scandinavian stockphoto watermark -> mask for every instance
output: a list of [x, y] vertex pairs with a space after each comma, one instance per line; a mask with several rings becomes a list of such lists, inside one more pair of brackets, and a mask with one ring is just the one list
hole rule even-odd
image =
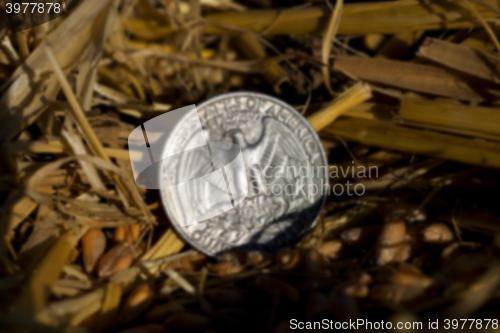
[[[251, 166], [252, 171], [258, 176], [250, 182], [251, 190], [257, 194], [294, 196], [301, 195], [308, 198], [311, 198], [318, 194], [325, 195], [346, 196], [361, 196], [365, 194], [366, 190], [365, 185], [361, 183], [352, 182], [348, 179], [369, 179], [378, 178], [378, 166], [370, 166], [356, 165], [354, 160], [351, 165], [316, 166], [307, 161], [306, 164], [301, 166], [267, 166], [262, 168], [257, 164]], [[278, 179], [295, 179], [295, 182], [279, 182]], [[314, 177], [320, 180], [319, 185], [315, 182], [308, 181]], [[346, 182], [334, 182], [345, 178]], [[259, 183], [259, 179], [264, 179], [263, 183]]]

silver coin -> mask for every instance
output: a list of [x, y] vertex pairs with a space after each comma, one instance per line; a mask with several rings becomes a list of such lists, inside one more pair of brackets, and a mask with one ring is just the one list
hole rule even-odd
[[[248, 188], [248, 194], [242, 202], [221, 214], [197, 223], [181, 226], [175, 212], [173, 200], [168, 190], [162, 189], [161, 193], [163, 204], [175, 230], [195, 248], [209, 255], [214, 256], [230, 250], [243, 249], [256, 249], [269, 252], [274, 252], [284, 247], [292, 246], [314, 226], [323, 207], [326, 196], [324, 188], [328, 183], [328, 164], [323, 148], [316, 133], [304, 117], [289, 105], [275, 98], [262, 94], [249, 92], [226, 93], [209, 100], [196, 107], [207, 142], [232, 142], [239, 146], [245, 163]], [[190, 120], [194, 117], [184, 117], [175, 127], [165, 145], [163, 156], [173, 155], [169, 152], [181, 151], [188, 145], [194, 127]], [[191, 167], [184, 159], [171, 159], [160, 169], [160, 182], [164, 182], [168, 179], [175, 179]]]

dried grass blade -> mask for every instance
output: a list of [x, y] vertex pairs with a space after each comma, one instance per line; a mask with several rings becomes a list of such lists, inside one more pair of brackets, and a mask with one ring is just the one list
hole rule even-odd
[[419, 49], [418, 55], [458, 71], [483, 79], [495, 82], [500, 84], [500, 57], [495, 54], [477, 51], [467, 47], [431, 38], [427, 38]]
[[14, 311], [17, 315], [31, 318], [35, 318], [46, 306], [50, 293], [51, 288], [57, 281], [69, 256], [71, 250], [78, 239], [72, 231], [68, 231], [59, 238], [40, 262], [34, 271], [33, 275], [30, 277], [25, 289], [19, 297], [14, 306]]
[[333, 101], [330, 105], [308, 117], [308, 120], [312, 126], [317, 132], [324, 128], [337, 119], [340, 115], [353, 107], [362, 103], [371, 98], [371, 90], [368, 84], [360, 82], [350, 88]]
[[[266, 80], [273, 88], [275, 92], [280, 93], [281, 91], [280, 86], [284, 83], [290, 81], [289, 75], [279, 63], [274, 58], [269, 58], [262, 63], [262, 67], [265, 70], [263, 75]], [[245, 55], [249, 59], [266, 59], [267, 55], [264, 48], [257, 37], [252, 34], [245, 33], [238, 36], [235, 40], [237, 46]]]
[[175, 61], [194, 64], [198, 65], [202, 65], [220, 68], [237, 72], [246, 73], [258, 73], [263, 71], [260, 65], [263, 62], [254, 60], [244, 61], [230, 61], [212, 60], [208, 60], [185, 56], [181, 54], [169, 53], [153, 49], [147, 49], [145, 50], [137, 51], [130, 53], [131, 58], [135, 59], [150, 56], [155, 56], [159, 58], [163, 58]]
[[[81, 65], [81, 69], [76, 81], [80, 83], [80, 88], [78, 96], [81, 102], [82, 107], [84, 111], [88, 111], [91, 106], [91, 101], [93, 92], [93, 88], [96, 82], [97, 72], [99, 63], [103, 53], [98, 51], [90, 55], [90, 57]], [[109, 32], [111, 26], [116, 19], [116, 8], [117, 2], [113, 0], [113, 4], [108, 11], [102, 34], [102, 45], [100, 45], [101, 51], [104, 46], [104, 43]]]
[[101, 15], [103, 10], [109, 5], [110, 0], [87, 0], [69, 14], [69, 19], [65, 20], [47, 37], [47, 41], [34, 50], [26, 60], [23, 66], [18, 67], [10, 79], [12, 84], [0, 99], [0, 108], [7, 111], [0, 114], [0, 141], [6, 142], [21, 130], [33, 122], [48, 106], [47, 102], [55, 99], [59, 86], [56, 79], [52, 76], [48, 78], [44, 75], [50, 68], [50, 64], [44, 54], [43, 47], [47, 42], [52, 44], [60, 65], [66, 70], [73, 69], [81, 60], [85, 59], [94, 52], [102, 52], [98, 47], [89, 49], [88, 44], [99, 45], [99, 41], [103, 38], [102, 33], [105, 16]]
[[31, 214], [38, 205], [38, 203], [34, 201], [28, 196], [22, 196], [14, 205], [9, 213], [2, 214], [2, 218], [0, 219], [0, 223], [7, 226], [7, 231], [6, 236], [10, 236], [12, 232], [27, 216]]
[[196, 291], [193, 285], [190, 283], [176, 271], [174, 269], [170, 268], [166, 268], [165, 271], [169, 277], [173, 280], [183, 289], [189, 294], [193, 295], [197, 292]]
[[[343, 6], [342, 19], [338, 30], [339, 34], [395, 33], [414, 31], [468, 28], [482, 25], [472, 16], [467, 14], [467, 8], [459, 2], [450, 2], [441, 0], [425, 1], [404, 0], [369, 3], [371, 2], [348, 4]], [[271, 34], [293, 34], [324, 33], [327, 19], [330, 13], [329, 9], [309, 7], [282, 11], [273, 9], [265, 10], [251, 10], [240, 13], [229, 12], [210, 14], [206, 16], [207, 25], [204, 30], [205, 33], [226, 33], [243, 29], [261, 33], [265, 32]], [[171, 27], [151, 27], [154, 33], [145, 29], [147, 22], [135, 34], [151, 38], [162, 38], [174, 31]], [[483, 18], [495, 18], [497, 14], [479, 5], [473, 5]], [[487, 0], [486, 2], [494, 8], [498, 8], [498, 3]]]
[[20, 31], [15, 33], [15, 35], [19, 50], [19, 54], [21, 57], [23, 61], [28, 58], [29, 54], [29, 50], [28, 43], [25, 31]]
[[335, 94], [331, 87], [330, 78], [329, 63], [329, 59], [331, 48], [339, 27], [341, 19], [343, 4], [343, 0], [337, 0], [335, 7], [328, 24], [324, 33], [322, 45], [322, 58], [323, 66], [322, 70], [325, 84], [328, 90], [333, 97]]
[[[47, 153], [59, 154], [64, 153], [68, 153], [71, 151], [71, 147], [64, 142], [57, 140], [52, 140], [51, 142], [39, 141], [17, 141], [6, 143], [2, 146], [11, 152], [24, 153], [38, 153], [42, 154]], [[124, 149], [103, 147], [105, 151], [109, 157], [115, 158], [123, 160], [129, 160], [130, 156], [128, 150]], [[133, 157], [137, 156], [138, 159], [140, 159], [140, 155], [133, 155]]]
[[322, 131], [323, 135], [334, 138], [337, 135], [347, 139], [359, 142], [364, 144], [371, 145], [393, 150], [397, 150], [412, 153], [426, 155], [446, 160], [451, 160], [486, 167], [500, 168], [500, 144], [489, 142], [463, 138], [455, 136], [447, 135], [435, 132], [419, 130], [395, 125], [389, 122], [370, 120], [355, 118], [340, 118]]
[[[144, 254], [141, 260], [153, 260], [168, 256], [169, 255], [174, 254], [180, 251], [184, 245], [184, 242], [180, 239], [177, 236], [170, 228], [155, 244], [149, 251]], [[151, 273], [155, 273], [161, 270], [161, 266], [157, 266], [150, 268]]]
[[98, 312], [101, 306], [101, 302], [97, 302], [99, 303], [94, 303], [87, 307], [82, 308], [82, 309], [73, 315], [70, 320], [70, 325], [73, 326], [77, 326], [86, 319], [92, 315]]
[[[99, 157], [100, 157], [107, 162], [111, 163], [111, 161], [89, 123], [68, 82], [51, 49], [47, 45], [43, 45], [43, 49], [51, 64], [53, 69], [70, 104], [74, 116], [88, 139], [91, 146]], [[113, 175], [114, 180], [119, 189], [126, 195], [127, 199], [130, 203], [134, 203], [131, 197], [131, 194], [119, 178], [115, 175]]]
[[[497, 51], [500, 51], [500, 44], [496, 36], [492, 30], [479, 11], [467, 0], [462, 0], [480, 21], [483, 26], [490, 36], [490, 37], [494, 43], [497, 49]], [[497, 9], [499, 8], [491, 7]]]
[[473, 106], [469, 106], [457, 103], [441, 101], [434, 101], [418, 99], [404, 99], [401, 103], [399, 113], [400, 117], [405, 120], [423, 124], [428, 124], [438, 126], [441, 130], [490, 139], [495, 139], [500, 141], [500, 130], [498, 126], [500, 122], [500, 113], [498, 109], [492, 108]]
[[[66, 140], [71, 147], [75, 155], [87, 155], [87, 152], [80, 138], [73, 128], [73, 121], [68, 117], [65, 122], [65, 124], [61, 134]], [[95, 167], [90, 163], [81, 161], [80, 163], [92, 187], [95, 192], [103, 197], [108, 197], [107, 191], [99, 176]]]
[[122, 294], [122, 285], [119, 283], [113, 281], [107, 284], [103, 302], [101, 310], [98, 321], [98, 331], [107, 331], [116, 320], [116, 316], [119, 310], [120, 302]]
[[473, 79], [445, 69], [433, 66], [383, 59], [378, 59], [350, 56], [338, 56], [335, 61], [335, 68], [343, 72], [346, 72], [360, 79], [404, 89], [441, 96], [449, 97], [461, 100], [480, 101], [487, 99], [498, 99], [500, 94], [494, 87], [490, 87]]

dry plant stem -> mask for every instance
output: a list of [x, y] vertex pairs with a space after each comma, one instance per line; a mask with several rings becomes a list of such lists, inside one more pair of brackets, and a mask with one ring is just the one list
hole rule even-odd
[[164, 58], [169, 60], [208, 66], [216, 67], [242, 73], [258, 73], [263, 72], [261, 67], [262, 61], [251, 60], [247, 61], [232, 61], [210, 60], [201, 59], [192, 57], [188, 57], [181, 54], [169, 53], [153, 49], [144, 49], [146, 50], [136, 51], [130, 54], [131, 58], [135, 59], [150, 56], [155, 56], [159, 58]]
[[[263, 75], [266, 80], [273, 88], [275, 92], [280, 93], [280, 87], [283, 83], [291, 81], [287, 73], [279, 63], [274, 58], [270, 58], [265, 61], [262, 64], [264, 71]], [[238, 47], [245, 55], [249, 59], [263, 59], [268, 58], [264, 48], [257, 37], [252, 34], [244, 33], [235, 38], [235, 41]]]
[[489, 25], [488, 24], [484, 19], [483, 17], [474, 6], [472, 6], [470, 2], [467, 0], [462, 0], [480, 21], [483, 26], [490, 36], [495, 45], [497, 49], [497, 51], [500, 51], [500, 44], [496, 36]]
[[69, 256], [71, 249], [75, 244], [77, 239], [73, 232], [68, 231], [61, 237], [56, 242], [45, 255], [34, 271], [34, 274], [30, 277], [25, 289], [19, 297], [14, 307], [14, 313], [20, 316], [31, 318], [35, 318], [45, 307], [49, 297], [51, 288], [56, 282]]
[[[339, 34], [396, 33], [413, 31], [468, 28], [482, 25], [473, 17], [463, 15], [468, 12], [466, 5], [460, 2], [451, 2], [442, 0], [432, 1], [425, 1], [403, 0], [405, 1], [390, 2], [360, 3], [344, 5], [341, 22], [338, 30]], [[207, 15], [205, 19], [206, 25], [203, 32], [209, 34], [229, 33], [245, 29], [253, 32], [271, 34], [297, 34], [324, 33], [331, 11], [324, 7], [320, 8], [309, 7], [305, 8], [285, 10], [270, 9], [266, 10], [250, 10], [243, 12], [226, 12]], [[125, 21], [126, 26], [130, 32], [139, 37], [150, 40], [161, 39], [177, 31], [174, 27], [143, 20]], [[479, 5], [473, 5], [484, 18], [495, 18], [497, 14]], [[491, 0], [484, 0], [494, 8], [498, 8], [498, 4]]]
[[128, 86], [126, 82], [122, 82], [122, 81], [118, 79], [116, 72], [115, 72], [110, 69], [106, 67], [99, 67], [98, 70], [98, 75], [107, 82], [111, 84], [120, 90], [128, 96], [128, 98], [133, 99], [135, 98], [135, 95], [132, 89]]
[[491, 81], [496, 83], [500, 83], [500, 57], [495, 54], [477, 51], [467, 47], [431, 38], [427, 38], [419, 49], [418, 55], [458, 71], [480, 78]]
[[[44, 45], [43, 48], [54, 70], [69, 103], [74, 116], [84, 132], [88, 139], [90, 144], [99, 157], [103, 159], [107, 162], [111, 162], [110, 158], [104, 150], [102, 145], [92, 129], [69, 84], [53, 53], [47, 45]], [[113, 174], [113, 179], [118, 187], [125, 195], [129, 203], [136, 205], [135, 201], [131, 199], [131, 195], [118, 176]]]
[[16, 40], [19, 48], [19, 54], [22, 60], [24, 61], [29, 55], [29, 51], [27, 39], [25, 32], [26, 31], [20, 31], [15, 33]]
[[442, 159], [447, 159], [470, 164], [488, 167], [500, 168], [500, 148], [499, 144], [474, 140], [427, 131], [420, 130], [403, 127], [387, 122], [354, 118], [339, 119], [323, 130], [323, 136], [335, 138], [336, 135], [365, 144], [390, 149], [426, 155]]
[[[96, 53], [93, 57], [86, 62], [83, 63], [82, 67], [85, 67], [86, 70], [81, 70], [78, 76], [80, 82], [81, 90], [79, 91], [78, 98], [80, 99], [83, 111], [87, 111], [90, 110], [92, 97], [93, 93], [93, 88], [96, 83], [97, 74], [98, 66], [102, 54]], [[102, 31], [103, 36], [108, 36], [110, 28], [117, 19], [117, 7], [118, 3], [116, 0], [112, 0], [113, 4], [107, 14], [106, 20], [105, 20], [103, 32]]]
[[6, 57], [9, 62], [10, 65], [16, 67], [20, 65], [20, 59], [19, 55], [14, 48], [9, 37], [3, 37], [0, 42], [0, 49]]
[[165, 272], [166, 272], [169, 277], [173, 280], [189, 294], [193, 295], [197, 292], [196, 291], [192, 284], [191, 284], [177, 272], [174, 269], [170, 268], [166, 268]]
[[480, 101], [487, 99], [497, 99], [500, 94], [493, 86], [489, 87], [479, 80], [475, 81], [471, 78], [442, 68], [433, 66], [392, 60], [349, 56], [338, 56], [335, 61], [335, 68], [343, 72], [346, 72], [359, 79], [392, 86], [396, 87], [440, 96], [449, 97], [461, 100]]
[[[61, 134], [66, 140], [71, 147], [75, 155], [86, 155], [87, 152], [82, 141], [80, 136], [77, 134], [73, 128], [73, 122], [70, 116], [65, 119], [65, 124], [64, 128], [61, 132]], [[95, 192], [104, 197], [107, 197], [106, 189], [96, 170], [94, 166], [89, 163], [85, 162], [81, 162], [82, 168], [87, 176], [92, 187]]]
[[322, 69], [325, 85], [328, 90], [333, 97], [335, 95], [331, 87], [330, 78], [329, 63], [329, 59], [332, 43], [336, 36], [341, 19], [343, 3], [343, 0], [337, 0], [336, 3], [335, 8], [331, 16], [330, 20], [323, 36], [322, 55], [323, 68]]
[[[480, 22], [471, 17], [463, 17], [468, 8], [458, 2], [436, 1], [421, 1], [406, 0], [395, 2], [384, 2], [347, 4], [343, 6], [342, 17], [338, 32], [340, 34], [393, 33], [422, 30], [465, 28], [479, 26]], [[244, 27], [255, 32], [261, 32], [266, 31], [270, 34], [317, 33], [324, 32], [330, 10], [323, 8], [316, 8], [304, 8], [279, 12], [275, 10], [251, 10], [241, 13], [220, 13], [207, 15], [206, 19], [208, 23], [214, 23], [214, 27], [209, 25], [205, 29], [205, 33], [213, 33], [228, 32], [219, 25], [225, 24], [240, 27]], [[497, 14], [479, 5], [473, 5], [484, 18], [495, 18]], [[485, 0], [493, 7], [498, 9], [498, 4], [490, 0]]]
[[[494, 44], [488, 34], [484, 29], [479, 29], [481, 30], [476, 31], [471, 35], [459, 44], [460, 45], [468, 47], [478, 51], [485, 52], [493, 52], [496, 48]], [[499, 29], [493, 26], [494, 32], [498, 34]]]
[[413, 122], [423, 126], [429, 124], [441, 130], [477, 137], [481, 137], [500, 141], [500, 130], [498, 126], [500, 123], [500, 114], [498, 109], [492, 108], [473, 106], [450, 102], [434, 100], [414, 99], [403, 99], [400, 106], [399, 115], [403, 120], [403, 124], [406, 121]]
[[350, 88], [333, 101], [330, 105], [308, 117], [308, 120], [313, 128], [318, 132], [336, 120], [341, 115], [353, 107], [362, 103], [371, 98], [371, 90], [368, 84], [360, 82]]
[[[11, 152], [26, 153], [40, 153], [38, 154], [49, 153], [57, 154], [64, 153], [71, 153], [71, 147], [63, 141], [55, 140], [55, 139], [50, 142], [40, 141], [15, 141], [4, 144], [4, 146], [7, 150]], [[123, 160], [129, 160], [130, 158], [129, 152], [125, 149], [121, 149], [104, 147], [104, 151], [106, 152], [109, 157], [111, 157]]]
[[[41, 46], [34, 49], [23, 65], [17, 68], [9, 80], [9, 87], [1, 97], [0, 102], [3, 109], [0, 115], [0, 141], [6, 142], [35, 120], [49, 105], [48, 101], [54, 100], [59, 90], [58, 80], [52, 75], [47, 75], [50, 70], [50, 64]], [[74, 69], [82, 60], [87, 60], [101, 53], [104, 40], [103, 32], [106, 18], [106, 12], [110, 7], [110, 0], [88, 0], [76, 7], [71, 15], [78, 19], [65, 20], [62, 18], [51, 21], [48, 25], [57, 27], [47, 36], [47, 42], [51, 44], [61, 67], [68, 71]], [[88, 45], [92, 45], [96, 47], [89, 48]]]
[[[184, 244], [170, 228], [158, 241], [148, 252], [144, 254], [141, 260], [152, 260], [164, 257], [173, 253], [177, 253], [183, 246]], [[151, 268], [151, 272], [158, 271], [158, 267]]]
[[72, 316], [69, 322], [70, 326], [76, 326], [80, 325], [83, 321], [99, 311], [100, 307], [102, 306], [101, 301], [97, 303], [91, 304], [89, 307], [85, 307]]

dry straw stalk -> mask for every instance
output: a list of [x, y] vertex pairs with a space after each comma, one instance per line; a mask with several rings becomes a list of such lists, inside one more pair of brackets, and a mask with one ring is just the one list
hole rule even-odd
[[455, 70], [480, 78], [500, 84], [500, 57], [495, 54], [477, 51], [465, 46], [447, 42], [431, 38], [427, 38], [419, 49], [418, 55]]
[[325, 108], [308, 117], [308, 120], [314, 129], [319, 132], [321, 130], [337, 119], [341, 114], [371, 98], [371, 90], [368, 84], [359, 82], [355, 85], [343, 93], [328, 106]]
[[336, 135], [365, 144], [396, 150], [431, 156], [437, 158], [446, 159], [480, 166], [489, 167], [500, 168], [500, 143], [485, 142], [421, 130], [407, 128], [395, 125], [389, 122], [352, 118], [346, 118], [338, 120], [322, 131], [327, 137]]
[[422, 126], [432, 125], [439, 129], [450, 132], [477, 137], [482, 137], [488, 139], [494, 139], [500, 142], [500, 130], [498, 126], [500, 123], [500, 114], [498, 109], [492, 108], [473, 106], [468, 106], [463, 104], [444, 101], [433, 101], [421, 99], [402, 99], [399, 114], [403, 122], [407, 121], [416, 123]]
[[369, 58], [354, 56], [338, 56], [335, 61], [335, 68], [341, 71], [349, 74], [359, 79], [387, 85], [394, 87], [435, 95], [470, 101], [481, 101], [488, 98], [493, 99], [499, 99], [500, 93], [492, 86], [488, 86], [483, 83], [466, 76], [435, 66], [412, 63], [393, 60]]

